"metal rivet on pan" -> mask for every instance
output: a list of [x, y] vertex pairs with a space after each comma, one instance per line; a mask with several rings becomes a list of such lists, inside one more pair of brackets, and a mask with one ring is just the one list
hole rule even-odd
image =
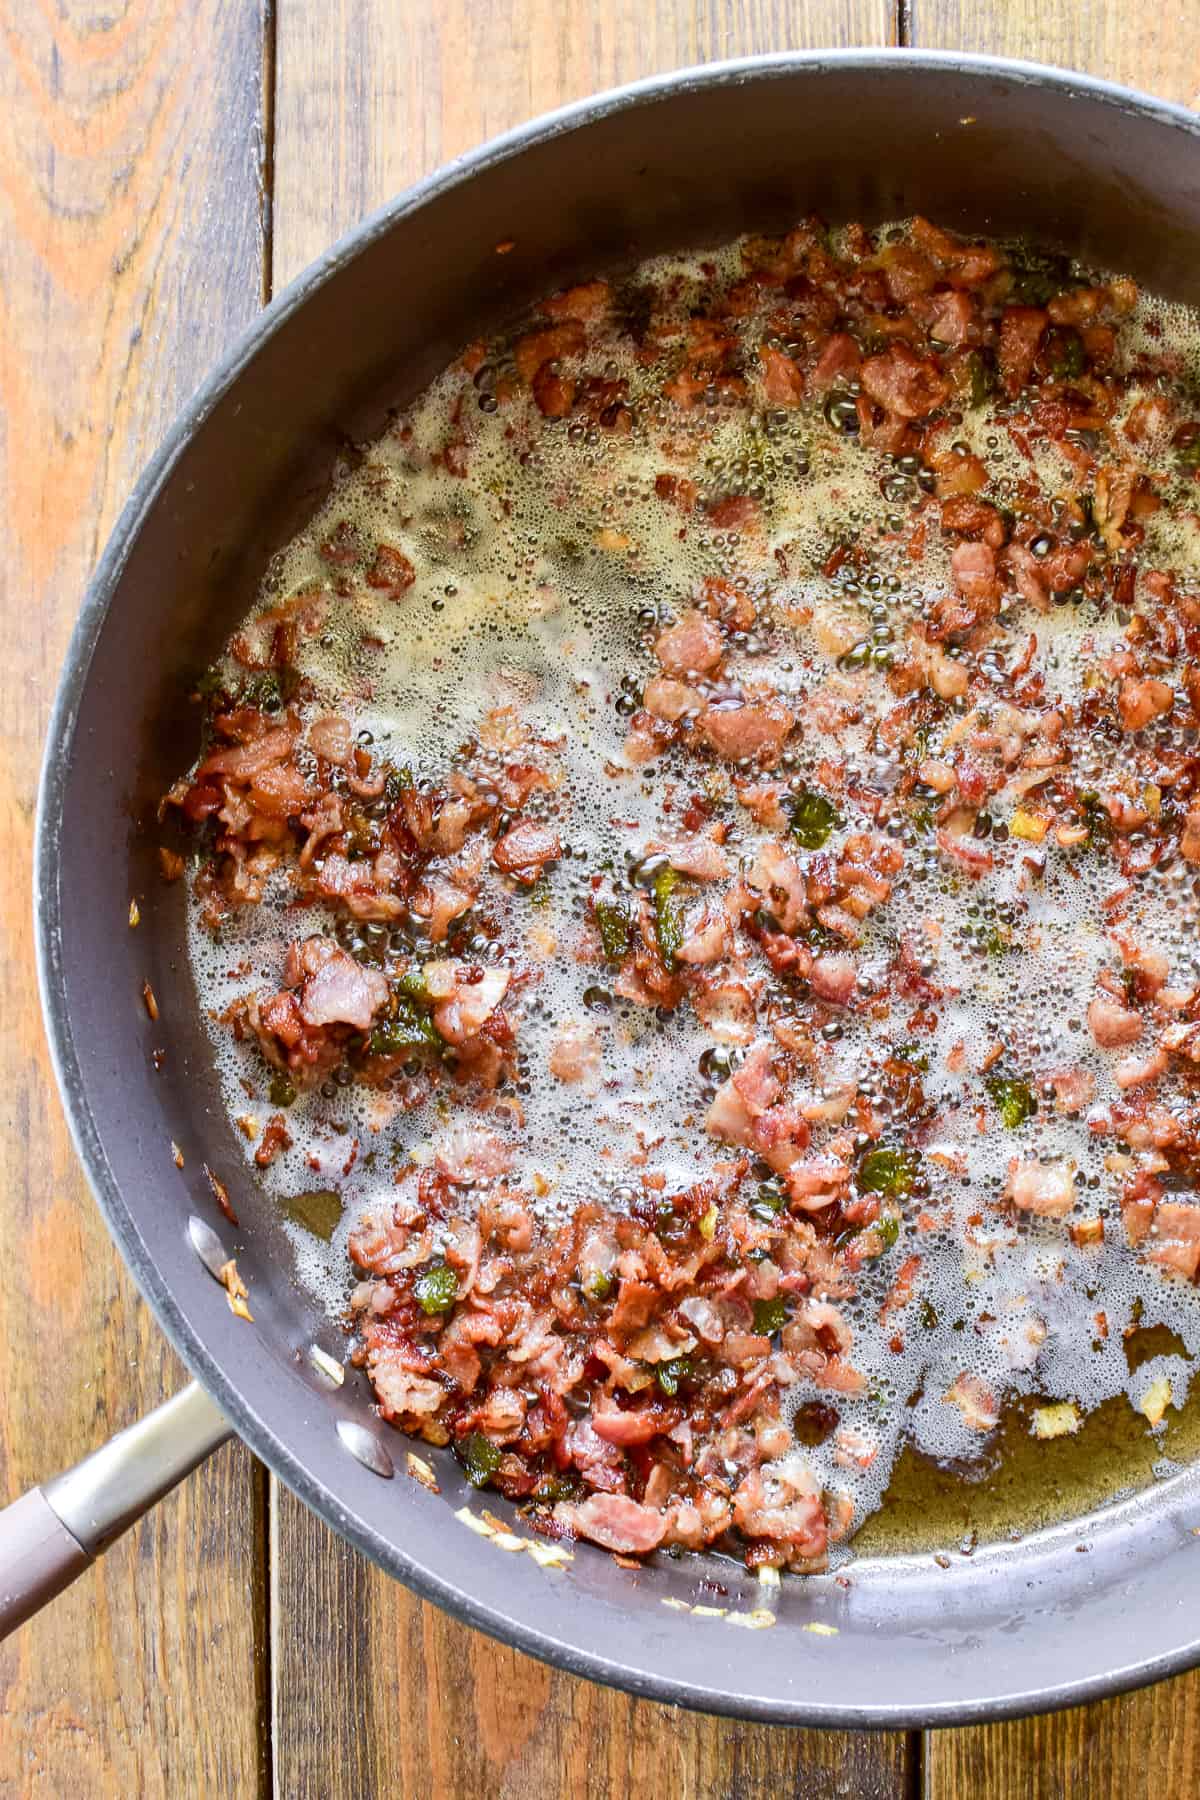
[[191, 1216], [188, 1221], [187, 1232], [192, 1247], [212, 1277], [218, 1281], [223, 1281], [222, 1270], [229, 1262], [229, 1255], [215, 1232], [206, 1222], [197, 1216]]
[[358, 1461], [374, 1473], [385, 1479], [391, 1479], [394, 1474], [394, 1466], [390, 1456], [371, 1431], [359, 1423], [348, 1420], [338, 1420], [337, 1431], [342, 1443]]

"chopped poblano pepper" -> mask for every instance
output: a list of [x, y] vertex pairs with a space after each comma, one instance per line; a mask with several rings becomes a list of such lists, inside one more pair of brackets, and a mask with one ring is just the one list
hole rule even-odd
[[375, 1026], [370, 1035], [368, 1047], [371, 1055], [396, 1055], [412, 1049], [440, 1047], [442, 1041], [427, 1012], [403, 995], [396, 996], [395, 1012]]
[[994, 385], [991, 370], [979, 350], [972, 350], [967, 357], [967, 367], [970, 385], [969, 390], [969, 403], [973, 409], [984, 405], [993, 391]]
[[898, 1215], [893, 1213], [882, 1214], [874, 1226], [883, 1243], [884, 1250], [889, 1250], [894, 1247], [898, 1240], [900, 1228], [900, 1220]]
[[790, 817], [790, 832], [804, 848], [815, 850], [823, 846], [834, 828], [841, 822], [836, 806], [825, 796], [806, 787], [789, 797], [785, 804]]
[[681, 877], [667, 864], [655, 874], [653, 886], [656, 937], [663, 965], [669, 970], [674, 968], [675, 958], [683, 940], [683, 914], [677, 890]]
[[1022, 1080], [1003, 1077], [989, 1078], [986, 1084], [989, 1095], [998, 1112], [1004, 1126], [1011, 1131], [1017, 1129], [1037, 1111], [1037, 1100], [1029, 1086]]
[[919, 1170], [919, 1160], [916, 1153], [905, 1149], [880, 1147], [867, 1152], [859, 1164], [857, 1184], [861, 1191], [882, 1194], [890, 1197], [903, 1198], [911, 1195]]
[[406, 970], [394, 978], [394, 985], [411, 999], [428, 1003], [430, 998], [427, 979], [424, 968], [418, 965]]
[[590, 1300], [597, 1303], [604, 1301], [611, 1294], [614, 1284], [612, 1275], [597, 1268], [582, 1284], [584, 1294]]
[[1176, 445], [1174, 451], [1174, 458], [1179, 469], [1187, 473], [1194, 473], [1200, 469], [1200, 432], [1195, 437], [1186, 442]]
[[630, 916], [625, 907], [616, 902], [597, 901], [594, 905], [594, 914], [601, 941], [604, 957], [609, 962], [620, 963], [629, 952], [632, 924]]
[[444, 1263], [436, 1263], [428, 1266], [416, 1279], [413, 1286], [413, 1292], [423, 1311], [430, 1316], [447, 1311], [457, 1298], [459, 1287], [458, 1278], [454, 1270]]
[[1049, 359], [1052, 372], [1057, 379], [1068, 380], [1076, 378], [1085, 372], [1086, 362], [1082, 340], [1077, 332], [1069, 328], [1059, 328], [1052, 334], [1049, 349]]
[[500, 1448], [479, 1432], [473, 1432], [458, 1446], [458, 1454], [468, 1481], [478, 1489], [486, 1486], [499, 1468], [503, 1453]]
[[768, 1183], [760, 1186], [756, 1195], [748, 1209], [752, 1217], [764, 1223], [772, 1222], [784, 1208], [784, 1196], [782, 1191]]
[[759, 1300], [754, 1303], [754, 1333], [765, 1336], [772, 1336], [781, 1330], [788, 1320], [788, 1310], [786, 1300], [780, 1297], [770, 1300]]
[[657, 1365], [657, 1382], [663, 1393], [672, 1398], [677, 1394], [681, 1382], [687, 1381], [694, 1373], [692, 1362], [687, 1356], [680, 1356]]
[[393, 768], [388, 771], [385, 780], [385, 796], [390, 804], [395, 805], [404, 791], [413, 789], [415, 785], [413, 773], [409, 767], [405, 766], [398, 769]]
[[1086, 848], [1091, 848], [1108, 842], [1112, 835], [1112, 822], [1109, 813], [1100, 801], [1099, 796], [1095, 791], [1084, 791], [1079, 794], [1077, 803], [1087, 832]]
[[287, 1107], [293, 1104], [296, 1098], [296, 1089], [292, 1081], [286, 1074], [279, 1072], [272, 1077], [268, 1091], [271, 1104], [277, 1107]]

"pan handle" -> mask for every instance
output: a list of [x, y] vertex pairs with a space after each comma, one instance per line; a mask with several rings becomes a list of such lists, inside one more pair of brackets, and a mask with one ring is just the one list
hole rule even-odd
[[223, 1414], [195, 1381], [146, 1417], [125, 1429], [75, 1466], [25, 1494], [0, 1512], [0, 1639], [8, 1635], [66, 1587], [121, 1534], [233, 1433]]

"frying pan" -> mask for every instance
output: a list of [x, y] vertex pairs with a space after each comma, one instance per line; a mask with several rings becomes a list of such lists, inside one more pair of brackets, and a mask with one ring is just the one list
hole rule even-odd
[[[156, 800], [195, 753], [197, 722], [181, 696], [251, 600], [268, 557], [322, 497], [338, 448], [377, 429], [460, 348], [556, 285], [663, 250], [783, 228], [808, 211], [872, 222], [920, 211], [964, 231], [1027, 234], [1125, 271], [1166, 295], [1200, 302], [1200, 127], [1185, 111], [1094, 81], [1010, 61], [859, 51], [728, 63], [633, 86], [552, 115], [461, 159], [375, 215], [293, 283], [262, 316], [192, 401], [137, 486], [101, 562], [75, 631], [50, 728], [37, 824], [36, 902], [39, 967], [50, 1045], [76, 1145], [119, 1250], [196, 1382], [141, 1425], [0, 1514], [0, 1621], [10, 1626], [39, 1605], [231, 1430], [331, 1526], [392, 1574], [470, 1624], [566, 1669], [655, 1699], [776, 1722], [889, 1727], [954, 1723], [1083, 1702], [1199, 1661], [1200, 1479], [1190, 1470], [1081, 1519], [941, 1565], [925, 1554], [857, 1559], [847, 1575], [786, 1580], [772, 1593], [727, 1561], [662, 1558], [634, 1573], [584, 1544], [565, 1568], [545, 1567], [492, 1527], [448, 1452], [429, 1454], [440, 1492], [410, 1478], [406, 1441], [377, 1420], [361, 1375], [335, 1385], [312, 1349], [338, 1360], [342, 1334], [297, 1282], [287, 1235], [252, 1181], [217, 1092], [184, 954], [182, 893], [157, 879], [153, 822]], [[213, 1274], [232, 1255], [249, 1289], [251, 1322], [235, 1316]], [[220, 1216], [203, 1163], [226, 1180], [240, 1224]], [[162, 1011], [152, 1025], [141, 1000], [148, 979]], [[136, 895], [142, 924], [126, 925]]]

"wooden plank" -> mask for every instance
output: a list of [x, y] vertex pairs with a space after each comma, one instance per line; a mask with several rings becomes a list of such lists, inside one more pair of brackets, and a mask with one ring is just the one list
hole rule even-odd
[[[116, 8], [33, 0], [0, 8], [0, 604], [6, 675], [0, 754], [0, 1226], [8, 1252], [0, 1266], [0, 1449], [6, 1499], [77, 1458], [181, 1384], [184, 1375], [123, 1273], [77, 1167], [54, 1091], [36, 993], [30, 912], [32, 815], [41, 740], [60, 662], [87, 576], [130, 484], [178, 405], [261, 300], [262, 252], [258, 182], [264, 17], [244, 0], [141, 0]], [[261, 1788], [265, 1743], [256, 1646], [265, 1563], [262, 1483], [247, 1452], [226, 1450], [45, 1614], [0, 1648], [0, 1791], [31, 1796], [254, 1794]]]
[[911, 1791], [912, 1764], [905, 1735], [802, 1731], [721, 1720], [643, 1701], [564, 1675], [462, 1626], [383, 1577], [276, 1486], [273, 1498], [273, 1738], [277, 1793], [302, 1800], [354, 1800], [373, 1795], [487, 1796], [494, 1800], [608, 1800], [615, 1795], [737, 1796], [739, 1800], [823, 1800], [836, 1794], [860, 1800], [898, 1800]]
[[[1034, 1796], [1077, 1793], [1093, 1800], [1130, 1800], [1196, 1792], [1200, 1785], [1200, 1672], [1112, 1702], [1049, 1717], [968, 1730], [927, 1734], [923, 1747], [926, 1800], [1031, 1800]], [[1080, 7], [1071, 0], [912, 0], [909, 39], [914, 45], [1010, 55], [1072, 67], [1195, 106], [1200, 97], [1200, 13], [1186, 8], [1131, 9], [1112, 6]]]
[[401, 9], [383, 0], [346, 0], [337, 9], [317, 4], [284, 6], [279, 21], [276, 119], [274, 280], [280, 286], [356, 221], [422, 175], [487, 138], [559, 105], [623, 82], [689, 64], [772, 50], [895, 41], [894, 0], [650, 0], [407, 0]]
[[1069, 67], [1115, 82], [1125, 83], [1192, 106], [1200, 101], [1200, 15], [1194, 7], [1161, 6], [1133, 9], [1112, 5], [1080, 6], [1076, 0], [907, 0], [908, 40], [913, 46], [1002, 55]]
[[1187, 1676], [1114, 1700], [1058, 1714], [985, 1727], [926, 1734], [923, 1750], [925, 1800], [1058, 1800], [1059, 1796], [1076, 1795], [1087, 1800], [1165, 1800], [1195, 1794], [1200, 1788], [1200, 1676]]
[[[427, 1795], [605, 1796], [631, 1792], [751, 1796], [853, 1794], [863, 1800], [906, 1793], [910, 1770], [905, 1738], [787, 1732], [702, 1718], [624, 1697], [553, 1672], [466, 1629], [417, 1601], [342, 1546], [285, 1491], [275, 1489], [272, 1506], [274, 1756], [277, 1792], [291, 1796]], [[793, 0], [715, 0], [703, 7], [632, 0], [410, 0], [401, 11], [381, 0], [348, 0], [341, 8], [284, 6], [278, 23], [273, 277], [284, 282], [362, 214], [435, 165], [487, 136], [561, 102], [639, 75], [700, 60], [794, 45], [889, 40], [893, 23], [891, 4], [860, 0], [837, 6]]]

